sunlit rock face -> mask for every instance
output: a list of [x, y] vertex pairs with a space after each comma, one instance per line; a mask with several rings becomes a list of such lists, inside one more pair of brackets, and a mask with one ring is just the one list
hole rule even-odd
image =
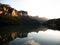
[[14, 8], [12, 11], [12, 16], [17, 16], [17, 12]]
[[1, 15], [3, 13], [1, 9], [0, 12]]
[[17, 16], [17, 10], [13, 8], [9, 5], [5, 4], [1, 4], [0, 2], [0, 15], [6, 15], [6, 16], [8, 15], [13, 16]]
[[12, 16], [19, 16], [17, 15], [22, 16], [28, 16], [28, 12], [26, 11], [21, 11], [23, 10], [19, 11], [18, 11], [10, 6], [11, 5], [3, 4], [0, 3], [0, 15]]
[[28, 12], [26, 11], [18, 11], [18, 15], [21, 16], [28, 16]]

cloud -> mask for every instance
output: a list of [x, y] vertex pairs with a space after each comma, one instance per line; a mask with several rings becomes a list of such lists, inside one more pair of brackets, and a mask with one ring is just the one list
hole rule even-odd
[[41, 44], [33, 40], [29, 40], [27, 41], [26, 41], [24, 45], [39, 45]]

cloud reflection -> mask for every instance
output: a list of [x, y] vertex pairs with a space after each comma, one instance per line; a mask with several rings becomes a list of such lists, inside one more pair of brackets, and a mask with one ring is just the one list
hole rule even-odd
[[26, 41], [27, 42], [23, 45], [39, 45], [41, 44], [33, 40], [30, 40]]

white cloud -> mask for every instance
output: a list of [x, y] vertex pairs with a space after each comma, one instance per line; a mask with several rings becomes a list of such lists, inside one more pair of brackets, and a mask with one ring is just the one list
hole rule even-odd
[[29, 40], [27, 41], [26, 41], [24, 45], [39, 45], [41, 44], [33, 40]]

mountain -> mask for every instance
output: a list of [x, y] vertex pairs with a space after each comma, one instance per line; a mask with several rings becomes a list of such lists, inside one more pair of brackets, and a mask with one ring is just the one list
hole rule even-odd
[[28, 12], [26, 11], [21, 10], [19, 11], [13, 8], [9, 5], [5, 4], [1, 4], [0, 2], [0, 26], [5, 26], [10, 25], [8, 26], [13, 25], [18, 25], [22, 27], [35, 28], [39, 27], [41, 25], [47, 21], [49, 19], [42, 17], [44, 18], [37, 17], [39, 16], [36, 16], [32, 17], [34, 16], [29, 16]]
[[21, 11], [16, 12], [18, 13], [18, 16], [28, 16], [28, 12], [26, 11], [21, 10]]
[[55, 29], [60, 30], [60, 18], [56, 19], [51, 19], [45, 22], [44, 25], [51, 29]]
[[1, 15], [8, 16], [28, 16], [28, 12], [26, 11], [20, 10], [22, 11], [18, 11], [10, 6], [11, 5], [3, 4], [0, 3], [0, 17]]
[[0, 2], [0, 17], [1, 15], [8, 16], [17, 16], [17, 10], [13, 8], [9, 5], [5, 4], [1, 4]]
[[[26, 11], [18, 11], [10, 6], [11, 5], [1, 4], [0, 2], [0, 26], [10, 25], [14, 25], [27, 26], [29, 27], [30, 25], [31, 28], [39, 26], [40, 24], [40, 22], [38, 20], [30, 18], [28, 15], [28, 12]], [[33, 27], [31, 27], [31, 26], [32, 26]]]

